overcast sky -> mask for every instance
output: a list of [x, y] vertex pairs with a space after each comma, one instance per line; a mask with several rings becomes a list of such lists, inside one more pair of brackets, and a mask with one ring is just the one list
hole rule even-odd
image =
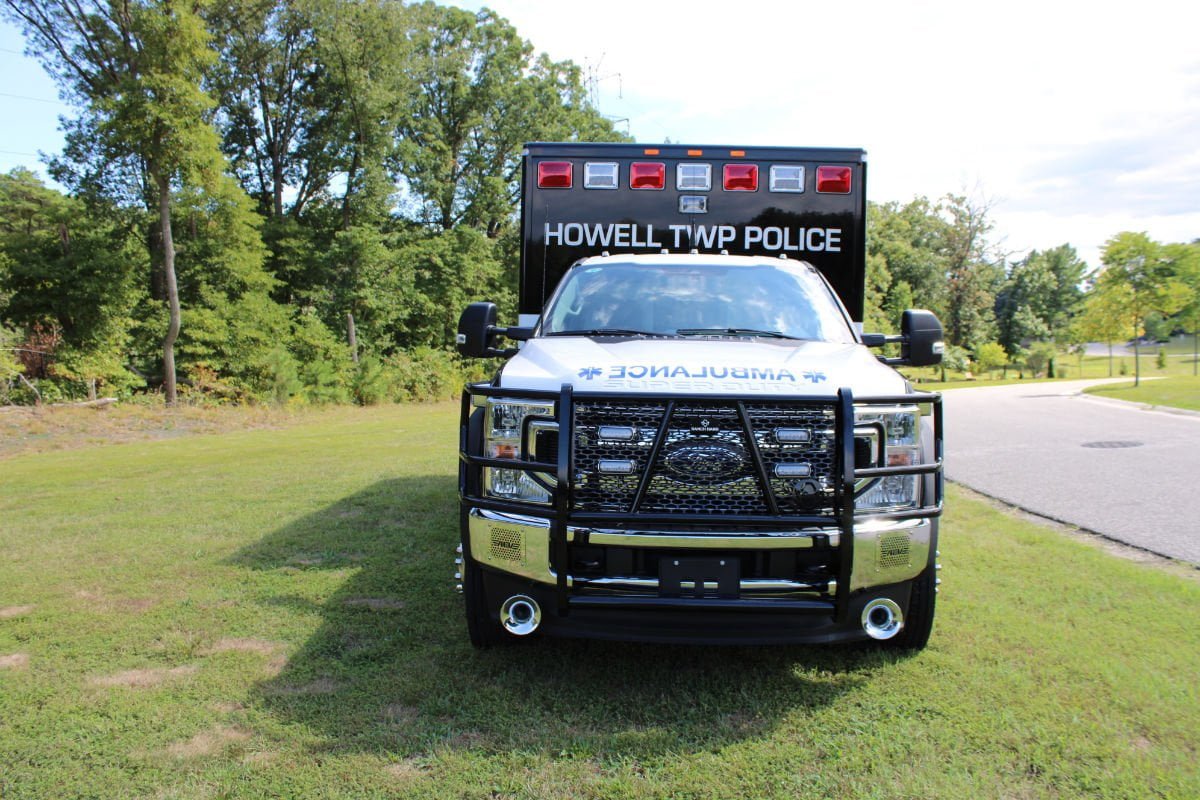
[[[599, 107], [641, 142], [675, 141], [695, 144], [853, 146], [868, 150], [870, 199], [885, 202], [961, 191], [992, 203], [997, 237], [1010, 252], [1072, 243], [1093, 266], [1104, 240], [1121, 230], [1144, 230], [1163, 242], [1200, 238], [1200, 7], [1186, 2], [1091, 3], [1042, 2], [798, 2], [662, 3], [651, 0], [496, 0], [486, 4], [511, 21], [537, 50], [584, 65], [594, 77]], [[55, 116], [64, 112], [52, 83], [24, 56], [20, 34], [5, 24], [0, 35], [0, 170], [21, 164], [40, 169], [35, 153], [60, 147]]]

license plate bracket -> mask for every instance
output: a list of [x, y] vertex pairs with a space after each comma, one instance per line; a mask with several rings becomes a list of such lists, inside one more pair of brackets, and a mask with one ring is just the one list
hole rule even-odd
[[740, 591], [740, 559], [731, 557], [719, 558], [694, 558], [665, 556], [659, 559], [659, 593], [661, 597], [682, 598], [724, 598], [737, 599]]

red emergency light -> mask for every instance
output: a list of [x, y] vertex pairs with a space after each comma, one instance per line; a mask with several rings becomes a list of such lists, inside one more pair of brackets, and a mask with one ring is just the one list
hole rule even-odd
[[543, 189], [550, 188], [563, 188], [568, 189], [572, 187], [572, 163], [568, 161], [543, 161], [538, 164], [538, 187]]
[[820, 193], [832, 193], [847, 194], [851, 192], [852, 171], [850, 167], [836, 166], [818, 166], [816, 176], [816, 191]]
[[739, 164], [725, 164], [723, 170], [723, 188], [727, 191], [758, 191], [758, 166], [754, 164]]
[[635, 162], [630, 164], [630, 189], [645, 189], [662, 190], [665, 185], [665, 164], [660, 162]]

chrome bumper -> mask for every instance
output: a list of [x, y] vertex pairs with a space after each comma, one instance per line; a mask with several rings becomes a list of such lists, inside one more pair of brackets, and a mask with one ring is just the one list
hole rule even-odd
[[[585, 540], [589, 545], [686, 551], [804, 549], [819, 547], [842, 548], [845, 544], [838, 528], [808, 528], [795, 530], [688, 533], [567, 527], [567, 543]], [[470, 551], [474, 560], [489, 567], [549, 585], [556, 585], [558, 577], [550, 565], [550, 523], [549, 519], [472, 508], [469, 514]], [[918, 576], [929, 562], [932, 525], [929, 519], [866, 521], [854, 527], [850, 591], [906, 581]], [[835, 595], [838, 583], [833, 580], [810, 583], [798, 581], [750, 579], [740, 582], [743, 597], [807, 594]], [[641, 577], [577, 578], [568, 574], [567, 587], [587, 587], [636, 592], [652, 592], [658, 590], [658, 579]]]

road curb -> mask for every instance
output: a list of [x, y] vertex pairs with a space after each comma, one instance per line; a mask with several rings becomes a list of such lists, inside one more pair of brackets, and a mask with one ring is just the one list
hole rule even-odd
[[1179, 408], [1171, 406], [1155, 405], [1107, 397], [1086, 392], [1080, 391], [1071, 396], [1119, 407], [1123, 407], [1146, 411], [1151, 411], [1185, 417], [1200, 418], [1200, 411]]

